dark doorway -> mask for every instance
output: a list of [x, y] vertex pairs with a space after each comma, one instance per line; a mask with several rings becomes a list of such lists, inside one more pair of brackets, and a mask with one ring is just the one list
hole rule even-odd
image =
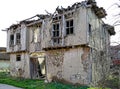
[[[41, 61], [41, 59], [39, 58], [30, 58], [30, 71], [31, 79], [38, 79], [46, 77], [45, 76], [45, 74], [41, 71], [44, 71], [42, 70], [46, 68], [44, 68], [45, 66], [45, 60]], [[42, 59], [43, 59], [43, 58], [42, 57]]]

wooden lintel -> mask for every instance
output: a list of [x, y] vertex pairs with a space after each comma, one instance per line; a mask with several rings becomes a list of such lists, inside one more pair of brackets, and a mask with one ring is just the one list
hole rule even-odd
[[77, 45], [67, 46], [61, 46], [57, 47], [59, 46], [55, 47], [50, 47], [44, 48], [42, 49], [46, 51], [50, 50], [54, 50], [63, 49], [67, 49], [80, 47], [89, 47], [85, 44], [81, 45]]
[[20, 51], [8, 52], [6, 53], [11, 54], [22, 53], [27, 53], [29, 51], [22, 50], [24, 51]]

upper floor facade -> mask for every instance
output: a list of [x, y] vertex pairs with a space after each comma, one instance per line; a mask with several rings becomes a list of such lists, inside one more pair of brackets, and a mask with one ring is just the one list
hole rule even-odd
[[83, 45], [88, 45], [97, 49], [104, 49], [103, 45], [104, 46], [106, 43], [108, 46], [109, 42], [109, 36], [115, 34], [114, 29], [112, 26], [105, 24], [102, 20], [107, 14], [103, 8], [99, 8], [94, 1], [90, 2], [92, 0], [87, 0], [89, 1], [84, 1], [80, 3], [76, 3], [71, 6], [69, 6], [66, 8], [61, 8], [57, 7], [55, 12], [54, 14], [44, 15], [37, 15], [35, 16], [39, 18], [37, 20], [33, 20], [33, 18], [31, 18], [21, 21], [17, 24], [10, 26], [7, 31], [7, 52], [18, 52], [22, 51], [33, 52], [46, 50], [60, 48], [71, 47]]

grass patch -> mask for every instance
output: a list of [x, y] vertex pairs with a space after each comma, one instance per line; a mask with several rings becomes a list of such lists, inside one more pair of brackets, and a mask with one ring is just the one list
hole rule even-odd
[[97, 88], [99, 87], [93, 88], [92, 87], [87, 89], [112, 89], [110, 88]]
[[76, 86], [68, 85], [60, 83], [55, 82], [49, 83], [46, 84], [46, 82], [45, 84], [43, 80], [39, 80], [25, 79], [14, 78], [10, 76], [11, 75], [4, 73], [6, 72], [0, 72], [0, 83], [5, 84], [14, 85], [12, 86], [20, 87], [24, 89], [86, 89], [89, 87], [85, 86]]

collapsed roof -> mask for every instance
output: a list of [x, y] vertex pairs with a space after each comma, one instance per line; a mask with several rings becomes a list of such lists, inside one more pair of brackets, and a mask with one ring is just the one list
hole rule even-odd
[[68, 11], [79, 8], [79, 7], [84, 6], [87, 8], [88, 7], [90, 7], [94, 12], [97, 16], [99, 18], [104, 18], [107, 14], [104, 8], [102, 7], [98, 7], [95, 1], [96, 0], [86, 0], [88, 1], [83, 1], [80, 3], [81, 2], [75, 3], [71, 6], [69, 6], [66, 8], [60, 7], [62, 8], [57, 7], [56, 10], [59, 14], [61, 14], [67, 11]]
[[[104, 7], [98, 7], [95, 1], [96, 0], [85, 0], [87, 1], [83, 1], [80, 3], [81, 2], [75, 3], [71, 6], [69, 6], [66, 8], [60, 7], [62, 8], [57, 7], [55, 13], [56, 11], [56, 13], [44, 15], [42, 14], [40, 15], [38, 14], [32, 17], [21, 21], [17, 24], [15, 24], [11, 25], [8, 29], [12, 29], [11, 28], [15, 29], [22, 23], [29, 24], [39, 20], [47, 18], [51, 16], [55, 16], [53, 15], [57, 13], [58, 14], [63, 14], [65, 12], [70, 11], [74, 9], [76, 9], [82, 6], [86, 7], [87, 8], [91, 8], [92, 12], [93, 10], [94, 12], [99, 19], [100, 17], [100, 19], [105, 17], [107, 15], [105, 9], [102, 8]], [[36, 17], [38, 17], [38, 19], [36, 20], [33, 19]]]

